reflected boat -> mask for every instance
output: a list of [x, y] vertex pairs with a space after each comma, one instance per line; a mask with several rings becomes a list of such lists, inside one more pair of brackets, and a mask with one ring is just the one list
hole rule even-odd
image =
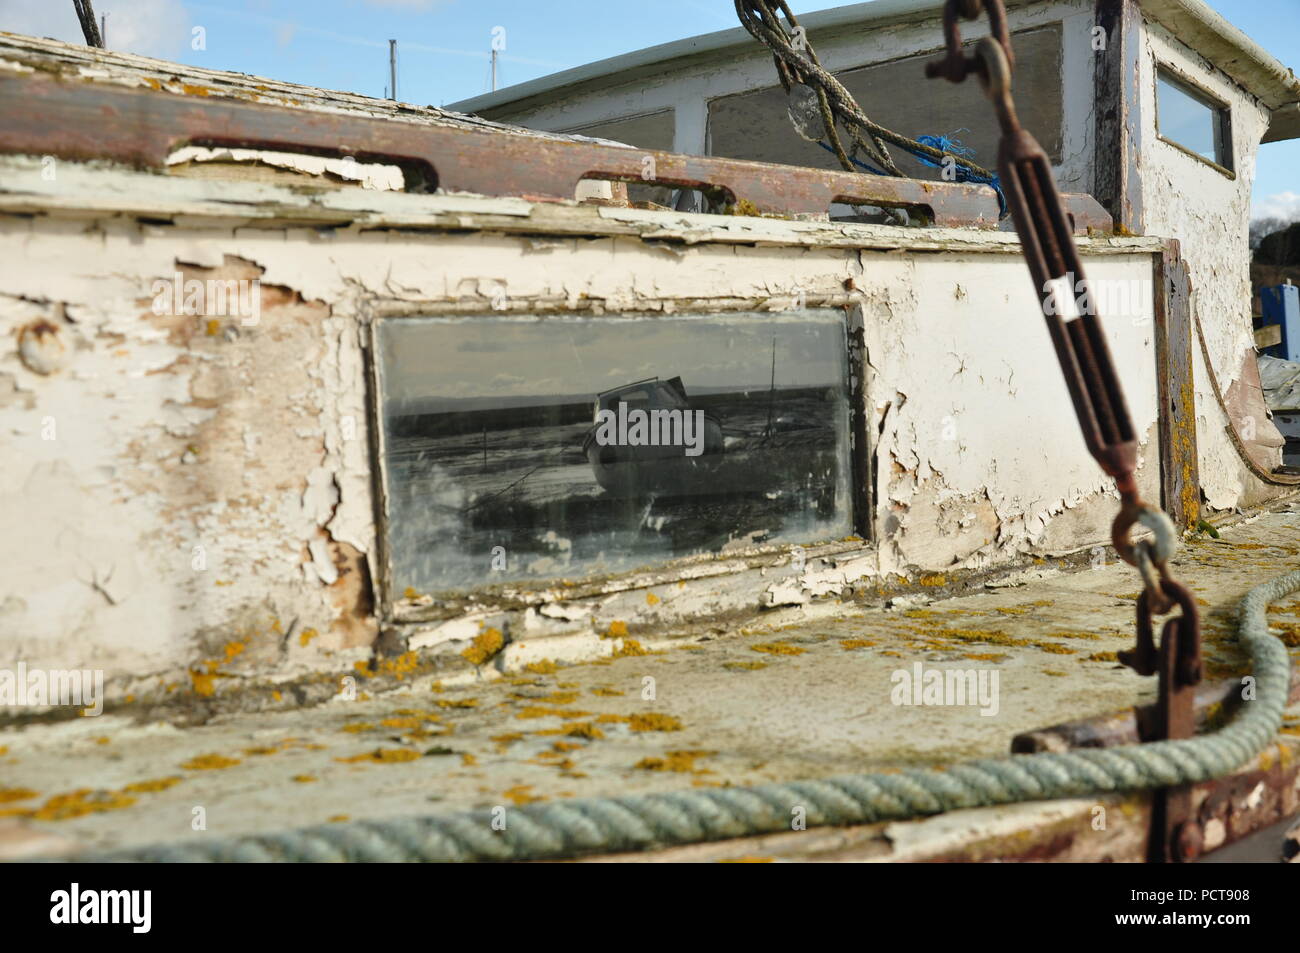
[[[724, 450], [723, 427], [717, 417], [692, 406], [680, 376], [665, 380], [654, 377], [633, 382], [598, 394], [595, 401], [592, 426], [584, 436], [582, 450], [598, 483], [606, 492], [619, 495], [674, 495], [700, 492]], [[637, 412], [653, 421], [671, 420], [670, 414], [677, 414], [679, 437], [687, 414], [695, 414], [702, 423], [702, 433], [697, 438], [702, 452], [694, 456], [687, 455], [687, 446], [680, 441], [629, 444], [625, 442], [603, 442], [597, 438], [602, 428], [602, 413], [625, 418]]]

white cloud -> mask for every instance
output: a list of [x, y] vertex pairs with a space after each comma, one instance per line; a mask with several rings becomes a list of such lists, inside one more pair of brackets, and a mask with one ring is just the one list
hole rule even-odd
[[1285, 191], [1256, 200], [1252, 205], [1252, 221], [1268, 219], [1276, 219], [1286, 222], [1300, 221], [1300, 193]]
[[[107, 45], [109, 49], [174, 60], [188, 46], [190, 39], [190, 17], [180, 0], [98, 0], [94, 5], [96, 16], [107, 15]], [[84, 44], [84, 38], [72, 3], [52, 0], [0, 0], [0, 30]]]
[[296, 35], [298, 28], [298, 24], [290, 22], [286, 22], [277, 26], [275, 33], [275, 40], [277, 48], [282, 49], [290, 44]]

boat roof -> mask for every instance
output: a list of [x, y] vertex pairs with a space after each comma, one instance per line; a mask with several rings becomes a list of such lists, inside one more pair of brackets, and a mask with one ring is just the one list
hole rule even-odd
[[0, 68], [11, 71], [37, 70], [75, 81], [92, 81], [157, 89], [198, 97], [217, 97], [336, 113], [343, 113], [447, 127], [495, 132], [538, 139], [623, 144], [582, 135], [553, 133], [464, 114], [451, 109], [403, 102], [277, 80], [249, 74], [208, 68], [47, 38], [41, 38], [0, 30]]
[[636, 381], [614, 388], [597, 393], [598, 398], [608, 395], [620, 393], [650, 382], [657, 382], [659, 379], [658, 375]]
[[[1293, 72], [1202, 0], [1142, 0], [1141, 13], [1149, 20], [1156, 21], [1250, 92], [1274, 113], [1264, 142], [1300, 138], [1300, 81]], [[555, 73], [452, 104], [453, 108], [469, 113], [495, 112], [507, 107], [513, 113], [580, 92], [619, 85], [681, 69], [693, 63], [722, 60], [742, 49], [761, 50], [747, 31], [739, 26], [646, 48]], [[799, 20], [811, 36], [831, 34], [868, 25], [875, 29], [940, 17], [945, 0], [875, 0], [802, 15]], [[1027, 6], [1049, 0], [1007, 0], [1010, 8]]]

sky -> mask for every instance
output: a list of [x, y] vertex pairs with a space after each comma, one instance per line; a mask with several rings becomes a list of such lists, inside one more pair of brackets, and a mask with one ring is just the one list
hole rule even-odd
[[772, 359], [779, 353], [775, 374], [777, 387], [831, 386], [843, 381], [845, 360], [842, 314], [832, 308], [815, 313], [782, 313], [742, 314], [716, 320], [683, 317], [649, 320], [557, 322], [567, 333], [557, 333], [556, 320], [503, 319], [498, 321], [421, 319], [386, 323], [385, 393], [392, 401], [420, 401], [422, 411], [443, 409], [438, 403], [420, 399], [433, 396], [442, 401], [489, 397], [495, 405], [503, 398], [544, 395], [549, 401], [562, 396], [589, 396], [627, 383], [671, 372], [680, 375], [691, 393], [748, 387], [767, 388], [773, 374]]
[[[107, 42], [114, 48], [211, 68], [250, 73], [287, 81], [378, 96], [385, 95], [388, 78], [388, 38], [398, 39], [398, 98], [411, 103], [445, 105], [489, 91], [493, 32], [505, 42], [499, 56], [499, 85], [503, 87], [634, 50], [738, 25], [731, 0], [362, 0], [92, 0], [97, 13], [107, 13]], [[1209, 0], [1209, 4], [1290, 68], [1300, 71], [1300, 0]], [[1300, 141], [1262, 146], [1253, 203], [1256, 216], [1300, 220]], [[0, 30], [82, 41], [71, 0], [0, 0]], [[796, 15], [846, 4], [846, 0], [790, 0]]]

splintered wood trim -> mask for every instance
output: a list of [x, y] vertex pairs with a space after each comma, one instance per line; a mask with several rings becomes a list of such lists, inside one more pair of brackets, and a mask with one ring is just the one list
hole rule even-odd
[[1185, 529], [1194, 527], [1200, 518], [1200, 483], [1196, 423], [1196, 403], [1193, 362], [1191, 308], [1191, 281], [1188, 263], [1181, 256], [1179, 242], [1171, 239], [1154, 263], [1154, 315], [1159, 411], [1158, 409], [1162, 506], [1177, 526]]
[[[374, 191], [352, 186], [312, 189], [243, 181], [221, 181], [59, 161], [56, 181], [44, 178], [39, 157], [0, 155], [0, 214], [126, 215], [155, 221], [266, 229], [302, 228], [404, 231], [412, 234], [477, 231], [556, 237], [628, 236], [667, 245], [738, 244], [778, 247], [815, 247], [891, 251], [959, 251], [1020, 253], [1015, 233], [967, 228], [916, 228], [744, 215], [716, 215], [584, 205], [574, 202], [533, 203], [520, 198], [454, 194], [424, 195]], [[1089, 256], [1160, 251], [1160, 241], [1102, 235], [1078, 240], [1081, 251]]]

